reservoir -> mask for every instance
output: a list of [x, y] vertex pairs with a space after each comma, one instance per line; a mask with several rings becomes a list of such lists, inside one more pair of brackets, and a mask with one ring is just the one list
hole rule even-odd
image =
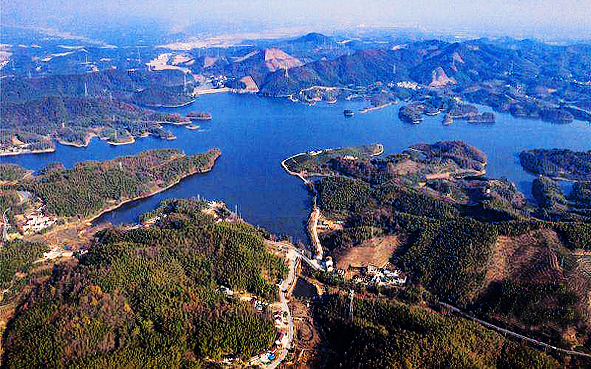
[[[484, 151], [488, 156], [487, 177], [505, 177], [514, 182], [523, 193], [530, 195], [533, 176], [522, 169], [517, 156], [521, 150], [533, 148], [566, 148], [578, 151], [591, 149], [591, 124], [579, 121], [562, 125], [536, 120], [514, 118], [507, 114], [496, 114], [496, 123], [491, 125], [477, 125], [458, 120], [447, 126], [442, 125], [442, 116], [426, 117], [421, 124], [406, 124], [397, 117], [400, 104], [348, 118], [343, 115], [343, 109], [357, 110], [368, 105], [364, 101], [348, 101], [310, 106], [285, 100], [246, 95], [222, 93], [201, 96], [192, 106], [162, 110], [184, 114], [190, 111], [211, 112], [213, 120], [198, 122], [200, 130], [190, 130], [181, 126], [167, 126], [178, 139], [173, 141], [164, 141], [150, 137], [137, 139], [132, 145], [113, 146], [94, 138], [86, 149], [59, 145], [55, 153], [0, 157], [0, 163], [15, 163], [30, 169], [39, 170], [49, 163], [60, 162], [69, 168], [80, 161], [91, 160], [104, 161], [119, 156], [135, 154], [148, 149], [165, 148], [181, 149], [188, 154], [195, 154], [216, 146], [223, 151], [211, 172], [190, 177], [168, 190], [152, 197], [127, 204], [116, 210], [103, 215], [98, 221], [118, 224], [135, 222], [139, 215], [152, 209], [163, 199], [197, 197], [222, 200], [232, 211], [236, 205], [239, 213], [246, 221], [266, 228], [273, 233], [290, 235], [306, 242], [305, 224], [311, 204], [308, 193], [301, 180], [284, 172], [280, 165], [281, 160], [297, 153], [324, 148], [383, 143], [385, 151], [384, 155], [402, 150], [418, 142], [432, 143], [441, 140], [462, 140]], [[480, 111], [491, 111], [490, 108], [479, 106]]]

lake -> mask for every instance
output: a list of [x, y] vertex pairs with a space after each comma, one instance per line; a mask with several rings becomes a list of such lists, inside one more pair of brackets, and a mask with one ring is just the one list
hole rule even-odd
[[[442, 126], [442, 116], [428, 117], [419, 125], [404, 123], [398, 117], [399, 104], [346, 119], [343, 114], [344, 109], [357, 109], [366, 106], [366, 102], [348, 101], [310, 106], [281, 99], [224, 93], [201, 96], [192, 106], [161, 110], [183, 114], [192, 110], [212, 112], [212, 121], [200, 122], [201, 131], [193, 131], [180, 126], [167, 126], [178, 138], [173, 141], [164, 141], [150, 137], [137, 139], [132, 145], [114, 146], [94, 138], [86, 149], [58, 145], [56, 153], [0, 157], [1, 163], [16, 163], [26, 168], [38, 170], [52, 162], [60, 162], [69, 167], [80, 161], [91, 160], [103, 161], [153, 148], [176, 148], [192, 155], [216, 146], [223, 151], [211, 172], [190, 177], [168, 190], [152, 197], [127, 204], [112, 212], [103, 215], [98, 221], [118, 224], [134, 222], [139, 215], [153, 209], [162, 199], [200, 197], [223, 200], [232, 211], [236, 205], [242, 217], [250, 223], [262, 226], [275, 233], [289, 235], [302, 240], [306, 239], [305, 224], [310, 208], [310, 199], [307, 191], [300, 180], [284, 172], [280, 165], [281, 160], [296, 153], [323, 148], [370, 144], [379, 142], [384, 144], [385, 154], [401, 151], [411, 145], [420, 142], [432, 143], [441, 140], [462, 140], [486, 152], [489, 157], [487, 175], [491, 177], [505, 177], [516, 183], [520, 190], [529, 196], [534, 176], [522, 170], [517, 156], [521, 150], [532, 148], [567, 148], [578, 151], [591, 149], [591, 124], [579, 121], [562, 125], [535, 120], [515, 118], [507, 114], [496, 114], [497, 122], [492, 125], [475, 125], [456, 120], [451, 126]], [[481, 111], [491, 111], [490, 108], [479, 106]]]

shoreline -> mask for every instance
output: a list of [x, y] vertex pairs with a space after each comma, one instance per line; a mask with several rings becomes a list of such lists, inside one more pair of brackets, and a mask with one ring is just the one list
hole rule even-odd
[[[289, 160], [298, 156], [303, 155], [308, 155], [308, 152], [302, 152], [291, 156], [281, 161], [281, 165], [284, 170], [290, 175], [295, 176], [299, 178], [307, 185], [313, 187], [312, 182], [306, 178], [309, 177], [326, 177], [331, 176], [331, 174], [315, 173], [309, 173], [305, 176], [300, 172], [294, 172], [289, 169], [285, 163]], [[382, 143], [377, 143], [378, 151], [369, 155], [373, 157], [381, 155], [384, 153], [384, 147]], [[322, 149], [325, 150], [330, 150], [328, 149]]]
[[365, 114], [372, 111], [383, 109], [390, 106], [394, 104], [393, 102], [391, 102], [381, 105], [378, 106], [365, 108], [358, 110], [358, 113], [363, 114]]
[[143, 194], [136, 197], [125, 200], [117, 204], [107, 208], [103, 210], [98, 214], [88, 219], [82, 220], [81, 223], [91, 223], [103, 215], [116, 209], [126, 204], [134, 201], [143, 199], [151, 197], [157, 194], [165, 191], [173, 187], [178, 184], [183, 180], [193, 175], [201, 173], [205, 173], [210, 172], [213, 168], [217, 160], [221, 154], [221, 153], [215, 157], [209, 167], [203, 170], [195, 170], [183, 175], [174, 181], [170, 184], [164, 187], [151, 191], [146, 194]]
[[75, 147], [79, 148], [88, 147], [88, 146], [94, 137], [98, 136], [94, 133], [90, 133], [85, 137], [85, 141], [84, 144], [74, 143], [63, 140], [58, 138], [56, 141], [60, 144], [62, 145]]
[[131, 138], [131, 140], [124, 142], [116, 142], [108, 141], [109, 144], [113, 146], [118, 146], [132, 144], [136, 142], [136, 141], [134, 136], [130, 136]]
[[217, 160], [221, 155], [221, 151], [218, 155], [213, 158], [210, 166], [202, 170], [200, 169], [194, 170], [186, 174], [181, 176], [176, 180], [164, 187], [159, 188], [144, 194], [131, 198], [123, 200], [108, 207], [102, 209], [96, 214], [82, 220], [73, 222], [68, 222], [53, 229], [44, 235], [49, 235], [53, 233], [80, 226], [87, 227], [85, 228], [95, 226], [91, 223], [105, 214], [113, 211], [128, 203], [138, 200], [148, 198], [165, 191], [178, 184], [185, 179], [196, 174], [211, 172]]
[[220, 93], [233, 92], [234, 89], [232, 89], [227, 87], [224, 87], [220, 88], [213, 88], [200, 90], [196, 90], [197, 95], [201, 95], [210, 94]]
[[287, 161], [295, 157], [302, 155], [306, 155], [307, 153], [302, 152], [291, 156], [285, 159], [281, 162], [281, 165], [286, 172], [291, 175], [300, 178], [304, 183], [305, 184], [312, 187], [312, 183], [301, 174], [301, 172], [294, 172], [289, 169], [285, 163]]
[[35, 154], [52, 153], [56, 151], [56, 149], [54, 148], [49, 148], [51, 149], [33, 150], [25, 149], [21, 149], [17, 152], [0, 152], [0, 157], [7, 156], [14, 156], [30, 154]]
[[189, 105], [193, 103], [198, 99], [196, 98], [194, 98], [194, 99], [184, 103], [172, 105], [163, 105], [165, 104], [160, 105], [142, 104], [137, 104], [148, 108], [175, 108], [184, 107]]

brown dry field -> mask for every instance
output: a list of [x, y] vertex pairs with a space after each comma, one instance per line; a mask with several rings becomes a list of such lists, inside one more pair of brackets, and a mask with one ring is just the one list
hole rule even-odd
[[347, 270], [349, 266], [358, 267], [365, 267], [369, 265], [373, 265], [379, 267], [383, 267], [387, 264], [393, 253], [400, 245], [400, 241], [398, 236], [389, 235], [385, 236], [375, 237], [364, 242], [359, 246], [352, 248], [344, 253], [337, 262], [337, 268]]
[[497, 243], [487, 269], [487, 273], [485, 279], [485, 286], [494, 281], [500, 281], [506, 278], [510, 278], [517, 281], [526, 282], [537, 281], [535, 282], [553, 281], [564, 278], [562, 269], [559, 265], [557, 259], [557, 251], [562, 245], [556, 233], [550, 230], [541, 230], [528, 233], [518, 237], [511, 237], [499, 236]]

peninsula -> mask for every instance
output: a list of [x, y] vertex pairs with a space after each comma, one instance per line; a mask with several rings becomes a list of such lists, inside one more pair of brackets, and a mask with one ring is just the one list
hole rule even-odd
[[[11, 229], [23, 234], [40, 230], [39, 222], [49, 226], [61, 223], [60, 229], [74, 225], [90, 222], [104, 213], [112, 210], [128, 202], [147, 197], [163, 191], [179, 183], [182, 179], [197, 173], [203, 173], [210, 170], [221, 153], [219, 149], [211, 149], [205, 153], [189, 156], [178, 150], [152, 150], [143, 152], [137, 155], [116, 158], [107, 162], [83, 162], [68, 170], [60, 165], [52, 165], [42, 170], [40, 174], [34, 176], [30, 175], [22, 179], [15, 185], [5, 188], [3, 192], [9, 194], [17, 190], [28, 195], [19, 205], [21, 212], [12, 214], [17, 220]], [[13, 178], [24, 172], [18, 166], [10, 166]]]
[[591, 151], [583, 152], [578, 152], [565, 149], [534, 149], [532, 150], [525, 150], [521, 152], [519, 156], [521, 165], [529, 172], [546, 176], [556, 179], [591, 181]]

